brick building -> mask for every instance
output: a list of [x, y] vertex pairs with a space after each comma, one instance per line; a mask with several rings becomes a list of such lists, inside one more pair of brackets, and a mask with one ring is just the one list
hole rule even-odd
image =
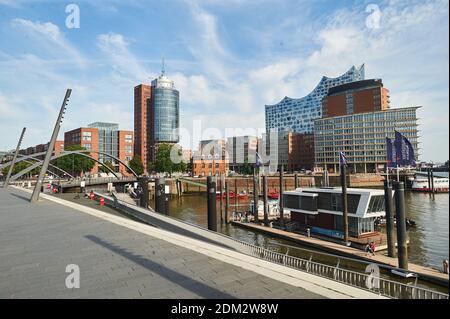
[[322, 99], [322, 110], [323, 118], [348, 115], [355, 114], [388, 110], [390, 106], [389, 94], [389, 90], [383, 87], [382, 79], [370, 79], [360, 81], [352, 82], [330, 88], [327, 95]]

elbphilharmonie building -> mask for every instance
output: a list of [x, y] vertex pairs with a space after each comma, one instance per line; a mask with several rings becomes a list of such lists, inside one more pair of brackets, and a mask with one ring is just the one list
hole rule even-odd
[[274, 129], [281, 131], [286, 131], [298, 133], [312, 133], [314, 128], [314, 120], [322, 117], [322, 98], [327, 95], [328, 89], [335, 86], [365, 79], [364, 63], [358, 68], [354, 66], [341, 76], [335, 78], [331, 78], [324, 76], [314, 90], [306, 96], [298, 99], [286, 97], [277, 104], [265, 106], [266, 131], [270, 131]]

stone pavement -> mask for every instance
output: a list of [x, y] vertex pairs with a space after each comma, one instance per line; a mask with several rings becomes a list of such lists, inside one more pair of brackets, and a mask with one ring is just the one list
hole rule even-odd
[[[29, 203], [30, 194], [11, 188], [6, 190], [0, 189], [0, 298], [321, 298], [328, 294], [314, 292], [252, 271], [212, 257], [215, 253], [211, 251], [208, 255], [164, 240], [164, 231], [115, 216], [109, 217], [125, 221], [134, 227], [145, 227], [146, 231], [158, 231], [159, 238], [137, 231], [110, 221], [87, 214], [66, 205], [62, 205], [50, 200], [41, 200], [35, 204]], [[66, 289], [66, 267], [70, 264], [77, 264], [80, 269], [80, 289]], [[338, 297], [349, 297], [329, 289]]]

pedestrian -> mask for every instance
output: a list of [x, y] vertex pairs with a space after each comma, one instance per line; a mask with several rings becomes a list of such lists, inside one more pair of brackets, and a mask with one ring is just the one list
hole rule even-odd
[[369, 245], [369, 252], [374, 256], [375, 256], [375, 252], [376, 246], [375, 248], [375, 243], [372, 241]]

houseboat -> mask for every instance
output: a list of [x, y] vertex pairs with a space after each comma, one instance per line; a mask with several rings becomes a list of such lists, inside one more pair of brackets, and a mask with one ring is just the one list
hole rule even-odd
[[[291, 221], [298, 223], [300, 229], [310, 229], [311, 233], [339, 239], [344, 239], [343, 226], [342, 199], [342, 192], [341, 188], [298, 188], [294, 191], [287, 191], [283, 193], [283, 201], [284, 209], [290, 212], [291, 216]], [[349, 236], [356, 240], [367, 238], [381, 238], [381, 234], [375, 231], [375, 227], [374, 223], [376, 218], [381, 218], [385, 216], [384, 194], [384, 190], [348, 188], [347, 191], [348, 213], [348, 224]]]
[[[269, 220], [275, 220], [279, 218], [280, 216], [279, 204], [278, 200], [271, 200], [269, 199], [267, 203], [268, 209], [268, 216]], [[258, 214], [258, 219], [263, 221], [264, 217], [264, 203], [262, 200], [258, 200], [258, 208], [257, 206]], [[249, 206], [251, 215], [254, 216], [254, 202], [252, 199]], [[290, 218], [290, 212], [285, 210], [284, 213], [284, 217], [286, 218]]]

